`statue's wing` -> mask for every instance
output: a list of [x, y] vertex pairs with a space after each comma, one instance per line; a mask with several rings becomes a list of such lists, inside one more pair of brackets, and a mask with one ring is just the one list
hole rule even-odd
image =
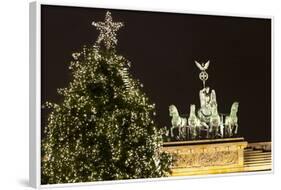
[[196, 66], [202, 71], [203, 70], [205, 69], [201, 66], [201, 64], [196, 61], [195, 62]]
[[204, 69], [207, 70], [209, 66], [210, 62], [210, 60], [208, 60], [205, 64]]

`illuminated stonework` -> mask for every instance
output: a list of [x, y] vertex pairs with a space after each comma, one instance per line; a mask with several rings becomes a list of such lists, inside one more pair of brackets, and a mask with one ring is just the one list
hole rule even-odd
[[174, 162], [172, 171], [172, 175], [194, 175], [197, 173], [202, 173], [206, 174], [211, 173], [222, 173], [230, 171], [239, 171], [243, 169], [244, 157], [243, 152], [248, 143], [242, 138], [233, 138], [229, 139], [225, 139], [221, 141], [219, 139], [213, 140], [206, 140], [174, 142], [170, 142], [164, 143], [163, 151], [167, 152], [173, 155]]

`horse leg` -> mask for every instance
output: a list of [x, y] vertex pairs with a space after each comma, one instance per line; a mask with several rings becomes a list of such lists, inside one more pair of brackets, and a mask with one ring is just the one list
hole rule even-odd
[[218, 126], [220, 125], [216, 126], [216, 138], [220, 137], [220, 126]]
[[214, 126], [213, 137], [216, 138], [217, 138], [217, 133], [218, 129], [217, 131], [217, 126]]
[[200, 131], [200, 127], [195, 127], [194, 131], [195, 130], [196, 131], [195, 134], [195, 139], [200, 139], [201, 136]]
[[238, 124], [235, 124], [235, 136], [238, 132]]
[[210, 138], [211, 137], [212, 139], [214, 130], [213, 126], [209, 126], [208, 125], [207, 130], [206, 138]]
[[184, 127], [182, 126], [183, 127], [179, 127], [179, 136], [180, 140], [183, 140], [184, 138]]
[[212, 137], [210, 138], [216, 138], [217, 134], [217, 126], [212, 126]]
[[231, 137], [232, 135], [232, 126], [230, 124], [228, 127], [228, 137]]
[[180, 141], [181, 139], [181, 127], [178, 127], [178, 135]]
[[213, 133], [213, 138], [217, 138], [218, 132], [218, 126], [214, 126]]
[[176, 136], [177, 140], [180, 140], [180, 127], [177, 127], [177, 131], [178, 133], [177, 134], [177, 138]]
[[225, 129], [225, 137], [229, 137], [230, 135], [230, 129], [229, 131], [230, 126], [228, 124]]
[[210, 133], [210, 129], [212, 129], [208, 127], [206, 131], [207, 133], [206, 132], [206, 137], [208, 140]]
[[185, 133], [184, 131], [185, 135], [185, 140], [187, 140], [188, 136], [188, 127], [186, 125], [184, 129], [185, 129]]
[[231, 135], [231, 127], [232, 126], [228, 125], [227, 130], [227, 137], [230, 137]]
[[222, 125], [220, 125], [220, 135], [223, 139], [224, 135], [224, 126]]
[[191, 129], [191, 138], [192, 140], [196, 139], [198, 134], [197, 131], [197, 127], [194, 127], [194, 125]]
[[184, 138], [184, 127], [180, 127], [179, 130], [180, 131], [179, 135], [181, 140], [185, 139]]
[[[207, 129], [207, 138], [210, 138], [208, 137], [213, 138], [213, 135], [214, 129], [212, 125], [211, 124], [209, 129]], [[208, 135], [208, 133], [209, 133], [209, 134]]]
[[234, 127], [232, 124], [230, 127], [230, 137], [234, 136], [233, 135]]
[[193, 127], [190, 127], [189, 130], [189, 138], [192, 139], [193, 139], [194, 133]]
[[196, 126], [192, 126], [191, 129], [191, 135], [193, 140], [196, 139], [197, 139], [198, 134], [197, 127]]
[[172, 139], [174, 136], [173, 129], [175, 128], [172, 126], [170, 130], [171, 134]]

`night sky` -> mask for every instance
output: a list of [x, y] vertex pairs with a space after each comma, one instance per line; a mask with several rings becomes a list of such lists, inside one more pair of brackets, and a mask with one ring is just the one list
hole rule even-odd
[[[271, 19], [232, 17], [170, 13], [120, 10], [110, 10], [114, 21], [122, 22], [126, 25], [119, 30], [117, 52], [132, 62], [131, 72], [135, 78], [140, 80], [144, 86], [144, 90], [151, 101], [155, 103], [157, 114], [156, 121], [159, 126], [170, 126], [170, 118], [168, 110], [168, 106], [172, 104], [176, 105], [181, 115], [188, 115], [190, 104], [195, 103], [199, 108], [199, 91], [202, 87], [202, 82], [198, 79], [199, 70], [194, 63], [194, 59], [200, 62], [211, 61], [208, 71], [210, 77], [206, 84], [216, 91], [219, 113], [229, 113], [231, 105], [234, 101], [239, 101], [239, 133], [249, 142], [271, 140]], [[42, 103], [49, 101], [57, 103], [62, 102], [62, 97], [58, 96], [56, 88], [67, 87], [72, 78], [68, 69], [69, 64], [72, 59], [72, 53], [78, 51], [85, 45], [93, 45], [100, 31], [91, 25], [92, 21], [104, 21], [105, 14], [108, 9], [82, 8], [77, 7], [51, 6], [43, 5], [41, 11], [42, 26], [41, 37], [42, 43], [41, 54], [42, 84], [41, 95]], [[45, 124], [46, 112], [42, 109], [42, 128]]]

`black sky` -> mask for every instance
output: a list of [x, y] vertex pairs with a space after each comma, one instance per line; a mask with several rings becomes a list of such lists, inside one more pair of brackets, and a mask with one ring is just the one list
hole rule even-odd
[[[189, 105], [193, 103], [199, 104], [199, 91], [202, 85], [198, 77], [199, 72], [195, 65], [193, 60], [204, 61], [211, 60], [210, 66], [208, 70], [209, 78], [207, 85], [216, 90], [219, 112], [228, 113], [231, 105], [235, 100], [240, 102], [238, 115], [239, 119], [240, 134], [248, 141], [271, 141], [271, 19], [214, 16], [204, 15], [150, 12], [117, 10], [111, 10], [113, 21], [122, 21], [125, 25], [118, 33], [118, 40], [117, 52], [132, 62], [131, 73], [144, 84], [144, 89], [150, 100], [156, 104], [157, 114], [156, 122], [161, 126], [170, 126], [170, 119], [168, 111], [168, 107], [171, 103], [177, 106], [181, 114], [189, 114]], [[72, 78], [68, 69], [69, 64], [72, 59], [72, 53], [81, 49], [83, 45], [90, 45], [94, 43], [99, 33], [92, 25], [92, 21], [103, 21], [107, 9], [84, 8], [74, 7], [50, 6], [44, 5], [41, 10], [42, 16], [41, 36], [42, 44], [41, 56], [42, 62], [42, 102], [49, 101], [59, 103], [62, 99], [58, 95], [56, 89], [67, 86]], [[42, 115], [43, 121], [47, 114], [43, 110]], [[45, 122], [41, 122], [43, 127]]]

